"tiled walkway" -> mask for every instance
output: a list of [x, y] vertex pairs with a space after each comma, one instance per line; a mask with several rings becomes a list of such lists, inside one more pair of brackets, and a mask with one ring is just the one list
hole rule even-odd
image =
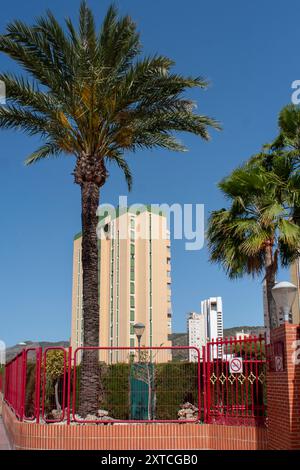
[[7, 438], [4, 426], [2, 420], [1, 416], [0, 418], [0, 451], [3, 450], [11, 450], [10, 447], [9, 442]]

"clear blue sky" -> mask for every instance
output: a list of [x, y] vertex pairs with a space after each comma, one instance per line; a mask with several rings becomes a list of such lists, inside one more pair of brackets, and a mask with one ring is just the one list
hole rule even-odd
[[[176, 70], [184, 74], [202, 75], [210, 79], [212, 84], [208, 91], [189, 95], [198, 100], [199, 111], [215, 117], [223, 123], [223, 133], [214, 133], [212, 142], [204, 143], [195, 137], [182, 136], [190, 151], [184, 155], [161, 151], [140, 153], [129, 157], [134, 177], [134, 187], [129, 202], [160, 203], [205, 203], [206, 217], [209, 212], [225, 205], [215, 185], [221, 178], [256, 151], [276, 134], [277, 115], [281, 107], [290, 102], [292, 80], [300, 79], [300, 60], [298, 47], [300, 40], [299, 16], [300, 4], [297, 0], [287, 2], [224, 0], [203, 1], [199, 0], [165, 0], [158, 2], [151, 0], [119, 0], [117, 4], [122, 13], [130, 13], [136, 21], [140, 30], [145, 53], [162, 53], [176, 60]], [[28, 339], [53, 340], [68, 339], [70, 332], [72, 264], [72, 241], [74, 233], [80, 230], [80, 205], [79, 188], [74, 184], [71, 174], [74, 163], [72, 158], [48, 161], [30, 168], [24, 168], [23, 160], [36, 146], [36, 140], [14, 132], [1, 132], [0, 162], [1, 166], [0, 202], [1, 216], [0, 247], [0, 337], [9, 345]], [[248, 324], [263, 324], [261, 289], [261, 280], [229, 281], [218, 267], [209, 265], [207, 251], [185, 252], [183, 242], [175, 241], [172, 246], [174, 331], [184, 331], [187, 310], [199, 310], [200, 301], [206, 297], [219, 295], [223, 297], [225, 326]], [[76, 17], [80, 0], [66, 0], [59, 2], [47, 0], [31, 0], [29, 4], [20, 0], [10, 0], [1, 11], [0, 28], [2, 33], [8, 21], [17, 18], [30, 22], [50, 7], [57, 17], [62, 19], [66, 16]], [[102, 201], [117, 204], [119, 194], [128, 194], [119, 171], [112, 169], [110, 178], [102, 194]], [[89, 0], [90, 4], [100, 21], [109, 3], [105, 0]], [[14, 70], [15, 66], [5, 57], [0, 55], [0, 71]], [[281, 273], [281, 278], [287, 277], [287, 273]]]

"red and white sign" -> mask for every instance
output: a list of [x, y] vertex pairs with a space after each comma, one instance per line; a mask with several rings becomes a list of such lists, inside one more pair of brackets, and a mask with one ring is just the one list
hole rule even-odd
[[236, 357], [230, 359], [229, 364], [230, 373], [236, 374], [244, 372], [243, 371], [243, 362], [242, 358], [238, 357]]

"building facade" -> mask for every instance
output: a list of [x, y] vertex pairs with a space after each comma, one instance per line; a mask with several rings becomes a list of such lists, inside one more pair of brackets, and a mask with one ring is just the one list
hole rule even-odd
[[[200, 349], [200, 357], [202, 357], [202, 346], [206, 345], [207, 342], [223, 338], [223, 320], [222, 297], [212, 297], [201, 302], [201, 313], [199, 314], [192, 312], [188, 314], [187, 326], [188, 334], [188, 344], [190, 347], [194, 346]], [[222, 353], [221, 348], [219, 353], [216, 348], [212, 349], [213, 358], [221, 357]], [[197, 356], [196, 351], [190, 350], [189, 355], [190, 361], [195, 361]]]
[[246, 339], [250, 337], [250, 333], [245, 333], [244, 330], [242, 330], [235, 333], [235, 338], [238, 340], [242, 340]]
[[[187, 321], [188, 343], [189, 346], [198, 348], [200, 352], [200, 357], [202, 357], [202, 348], [206, 343], [206, 334], [205, 315], [199, 314], [192, 312], [188, 313]], [[189, 349], [189, 362], [198, 362], [198, 355], [196, 349]]]
[[[171, 346], [168, 337], [172, 330], [171, 289], [171, 264], [170, 241], [166, 217], [161, 214], [146, 209], [141, 211], [118, 211], [113, 215], [108, 213], [99, 220], [98, 230], [99, 246], [99, 291], [100, 347], [138, 347], [137, 340], [134, 331], [134, 324], [138, 322], [145, 324], [145, 330], [141, 340], [141, 346]], [[74, 240], [73, 269], [72, 324], [71, 344], [74, 349], [83, 345], [82, 292], [81, 239], [80, 233]], [[114, 351], [104, 353], [109, 362], [117, 362], [120, 358], [120, 352]], [[165, 361], [169, 358], [170, 353], [165, 353]]]
[[211, 297], [201, 302], [201, 312], [206, 318], [206, 335], [209, 341], [215, 340], [218, 338], [223, 338], [223, 319], [222, 298], [220, 297]]

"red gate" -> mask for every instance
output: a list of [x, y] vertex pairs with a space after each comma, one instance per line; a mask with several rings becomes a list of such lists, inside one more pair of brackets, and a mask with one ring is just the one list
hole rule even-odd
[[249, 336], [237, 339], [219, 339], [209, 342], [204, 349], [205, 397], [205, 422], [234, 425], [253, 425], [264, 424], [266, 412], [266, 390], [265, 386], [266, 370], [266, 362], [265, 341], [263, 337], [253, 337]]

